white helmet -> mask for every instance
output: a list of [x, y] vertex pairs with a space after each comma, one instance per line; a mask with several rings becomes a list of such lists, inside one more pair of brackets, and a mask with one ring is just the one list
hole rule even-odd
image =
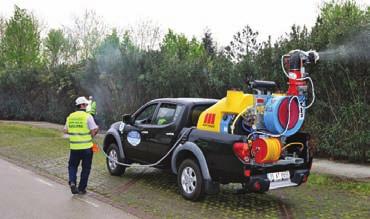
[[89, 104], [88, 100], [83, 96], [79, 97], [75, 100], [76, 106], [83, 104]]

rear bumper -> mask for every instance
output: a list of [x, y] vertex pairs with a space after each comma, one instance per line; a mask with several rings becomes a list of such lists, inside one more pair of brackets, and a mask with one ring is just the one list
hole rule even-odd
[[282, 181], [272, 182], [268, 179], [267, 174], [268, 173], [264, 174], [255, 175], [248, 177], [247, 184], [246, 182], [246, 187], [249, 191], [256, 192], [264, 192], [270, 190], [282, 188], [287, 187], [299, 186], [300, 185], [304, 182], [306, 182], [310, 172], [308, 169], [302, 169], [300, 170], [290, 170], [290, 179]]

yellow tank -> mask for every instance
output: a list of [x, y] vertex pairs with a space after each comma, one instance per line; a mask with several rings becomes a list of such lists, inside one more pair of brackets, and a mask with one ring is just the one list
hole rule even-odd
[[221, 120], [225, 114], [231, 115], [229, 114], [237, 115], [247, 108], [249, 106], [253, 106], [255, 101], [254, 95], [250, 94], [246, 94], [241, 91], [228, 90], [226, 97], [217, 102], [217, 103], [201, 113], [197, 125], [197, 129], [208, 131], [217, 132], [221, 132]]

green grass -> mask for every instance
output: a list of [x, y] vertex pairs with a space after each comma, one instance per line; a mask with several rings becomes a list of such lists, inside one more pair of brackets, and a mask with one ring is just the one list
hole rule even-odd
[[[62, 157], [67, 156], [69, 152], [69, 146], [68, 139], [62, 137], [64, 133], [55, 129], [37, 128], [30, 125], [16, 124], [0, 122], [0, 149], [2, 148], [7, 151], [8, 157], [12, 158], [23, 159], [32, 158], [41, 160], [42, 159], [50, 159]], [[99, 155], [95, 157], [97, 157], [98, 163], [102, 163], [104, 159]], [[98, 143], [102, 141], [102, 139], [98, 139]]]
[[4, 135], [10, 137], [15, 137], [19, 139], [21, 139], [21, 137], [50, 137], [60, 137], [61, 133], [56, 130], [52, 129], [50, 129], [36, 128], [29, 125], [16, 124], [3, 122], [0, 122], [0, 127], [1, 127], [0, 131], [0, 135]]
[[[31, 143], [35, 140], [41, 142], [46, 142], [49, 140], [61, 139], [62, 134], [57, 132], [56, 130], [52, 130], [46, 129], [35, 128], [31, 126], [16, 124], [9, 124], [1, 122], [0, 125], [0, 147], [7, 147], [12, 146], [16, 147]], [[59, 144], [63, 142], [60, 140]]]
[[322, 174], [312, 173], [309, 178], [307, 184], [310, 186], [331, 187], [340, 190], [344, 191], [343, 190], [370, 196], [370, 182], [360, 182], [349, 179], [346, 179], [328, 175]]

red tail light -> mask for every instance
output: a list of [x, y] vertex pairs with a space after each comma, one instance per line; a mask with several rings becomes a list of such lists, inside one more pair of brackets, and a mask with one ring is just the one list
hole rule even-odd
[[246, 169], [245, 171], [244, 169], [244, 176], [249, 177], [250, 177], [251, 173], [251, 170]]
[[260, 185], [259, 181], [256, 181], [253, 185], [253, 186], [255, 190], [256, 191], [262, 190], [261, 189], [261, 183]]
[[233, 148], [234, 152], [237, 157], [243, 161], [248, 162], [250, 161], [250, 153], [248, 144], [243, 142], [236, 142], [235, 144], [234, 142]]
[[306, 176], [305, 174], [302, 180], [302, 184], [303, 183], [307, 182], [308, 178], [307, 174]]

